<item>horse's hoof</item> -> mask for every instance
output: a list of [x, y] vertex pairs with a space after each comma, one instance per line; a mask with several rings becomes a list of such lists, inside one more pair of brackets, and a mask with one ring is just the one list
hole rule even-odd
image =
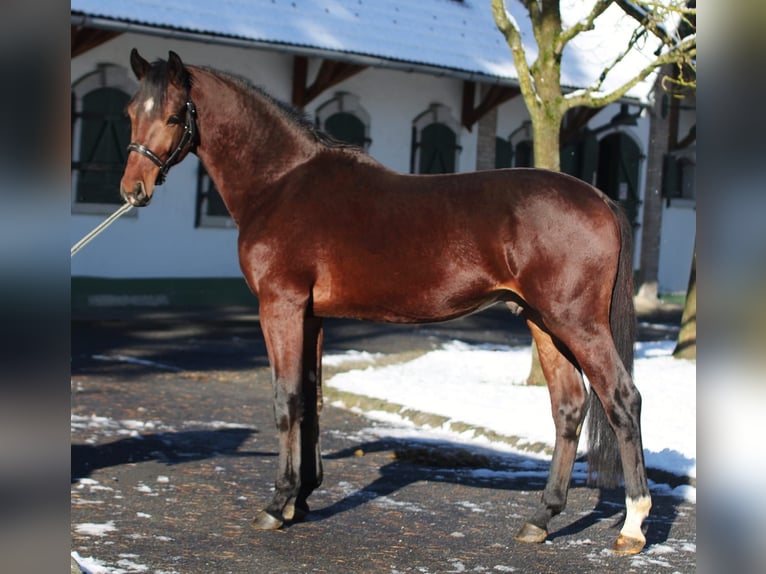
[[540, 543], [544, 542], [548, 535], [547, 531], [529, 523], [524, 523], [524, 524], [514, 538], [516, 541], [528, 543]]
[[282, 527], [284, 521], [263, 510], [261, 510], [252, 521], [252, 527], [261, 530], [276, 530]]
[[305, 521], [308, 515], [309, 511], [308, 507], [297, 506], [294, 504], [288, 504], [285, 508], [283, 512], [283, 516], [286, 521], [290, 521], [296, 523]]
[[611, 549], [618, 555], [631, 555], [638, 554], [645, 546], [645, 540], [629, 537], [620, 534]]

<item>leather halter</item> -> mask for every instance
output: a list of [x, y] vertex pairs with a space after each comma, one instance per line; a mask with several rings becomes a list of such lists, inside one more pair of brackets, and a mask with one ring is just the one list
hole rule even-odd
[[184, 130], [183, 134], [176, 147], [164, 162], [156, 153], [144, 145], [137, 142], [131, 142], [127, 147], [128, 153], [134, 151], [146, 157], [159, 167], [160, 171], [156, 179], [155, 185], [161, 185], [164, 181], [170, 168], [178, 162], [179, 157], [187, 146], [192, 152], [198, 143], [198, 129], [196, 119], [196, 108], [191, 99], [187, 97]]

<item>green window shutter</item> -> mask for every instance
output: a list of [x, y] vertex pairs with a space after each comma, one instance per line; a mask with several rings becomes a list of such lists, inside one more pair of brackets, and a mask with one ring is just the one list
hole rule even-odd
[[423, 128], [420, 134], [420, 150], [419, 173], [423, 174], [454, 173], [457, 147], [457, 138], [455, 132], [446, 125], [441, 123], [432, 123]]
[[364, 149], [368, 141], [365, 132], [365, 125], [358, 117], [353, 114], [346, 112], [339, 112], [330, 116], [325, 122], [324, 129], [337, 140], [347, 143], [352, 144]]
[[594, 175], [597, 169], [598, 157], [598, 141], [594, 134], [585, 129], [578, 137], [576, 141], [562, 148], [560, 156], [561, 166], [561, 171], [581, 179], [589, 183], [593, 181]]
[[579, 177], [581, 169], [582, 148], [579, 142], [573, 143], [561, 148], [560, 153], [560, 170], [564, 173], [578, 177]]
[[581, 152], [580, 172], [578, 177], [589, 183], [594, 181], [595, 174], [598, 168], [598, 151], [599, 143], [594, 133], [586, 132], [582, 141], [581, 146], [582, 154]]
[[94, 90], [83, 97], [83, 109], [80, 115], [81, 123], [79, 154], [79, 160], [74, 167], [78, 170], [76, 202], [91, 203], [121, 204], [122, 200], [119, 194], [119, 185], [127, 158], [126, 148], [130, 137], [130, 122], [124, 112], [130, 96], [120, 90], [107, 87]]
[[498, 169], [511, 167], [512, 157], [511, 145], [509, 141], [503, 138], [495, 137], [495, 167]]
[[533, 141], [526, 140], [517, 144], [514, 151], [514, 159], [513, 163], [514, 167], [534, 167]]
[[678, 162], [673, 156], [666, 154], [663, 159], [662, 190], [663, 197], [670, 199], [680, 197], [681, 195], [681, 174], [678, 168]]

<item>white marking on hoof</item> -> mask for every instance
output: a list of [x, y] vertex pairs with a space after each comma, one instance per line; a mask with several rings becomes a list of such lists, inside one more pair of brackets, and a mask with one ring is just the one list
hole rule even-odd
[[540, 543], [544, 542], [548, 535], [547, 531], [529, 523], [524, 523], [522, 527], [514, 538], [516, 541], [530, 543]]
[[643, 521], [648, 515], [652, 505], [650, 496], [644, 496], [636, 499], [626, 498], [626, 519], [620, 534], [629, 538], [645, 541], [645, 537], [642, 531], [641, 526]]

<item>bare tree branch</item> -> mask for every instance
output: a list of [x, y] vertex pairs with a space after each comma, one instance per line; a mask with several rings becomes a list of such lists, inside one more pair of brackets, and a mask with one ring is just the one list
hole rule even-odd
[[602, 70], [597, 81], [596, 85], [589, 89], [593, 92], [597, 92], [601, 90], [603, 84], [608, 76], [624, 58], [628, 56], [638, 41], [646, 34], [646, 30], [642, 28], [637, 28], [633, 33], [626, 47], [622, 52], [618, 53], [614, 60]]
[[680, 16], [681, 20], [693, 29], [697, 26], [691, 21], [696, 18], [696, 1], [680, 0], [675, 3], [664, 3], [645, 0], [615, 0], [615, 2], [625, 13], [651, 32], [667, 46], [672, 46], [680, 40], [679, 36], [668, 31], [664, 24], [669, 14], [676, 14]]
[[560, 37], [560, 43], [557, 51], [561, 53], [566, 44], [580, 33], [594, 29], [594, 22], [615, 0], [599, 0], [593, 7], [590, 13], [583, 19], [568, 29], [563, 31]]
[[599, 95], [592, 89], [578, 90], [565, 96], [565, 100], [567, 109], [578, 106], [597, 107], [602, 107], [616, 101], [625, 95], [628, 91], [646, 78], [653, 72], [664, 64], [676, 63], [685, 59], [696, 57], [696, 36], [686, 38], [666, 52], [660, 55], [648, 64], [630, 80], [618, 88], [607, 94]]
[[[527, 62], [520, 32], [515, 22], [513, 22], [506, 11], [503, 0], [492, 0], [492, 8], [495, 21], [498, 28], [505, 38], [507, 43], [511, 50], [517, 72], [519, 82], [519, 86], [526, 101], [537, 99], [530, 70]], [[534, 4], [534, 0], [528, 0], [529, 3]]]

